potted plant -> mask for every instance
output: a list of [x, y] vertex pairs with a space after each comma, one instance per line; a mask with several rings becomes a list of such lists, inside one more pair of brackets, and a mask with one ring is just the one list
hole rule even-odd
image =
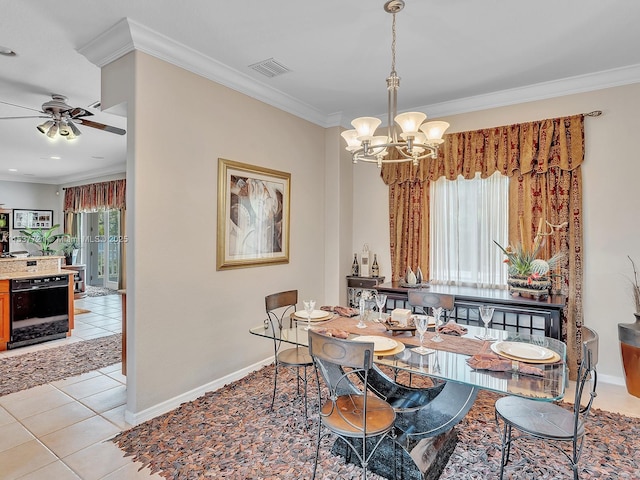
[[638, 279], [638, 275], [635, 263], [632, 258], [628, 256], [632, 266], [633, 276], [629, 281], [635, 306], [635, 322], [630, 324], [618, 323], [618, 332], [622, 355], [623, 365], [627, 389], [630, 394], [640, 398], [640, 285]]
[[53, 233], [61, 226], [57, 224], [48, 229], [43, 229], [41, 228], [21, 230], [21, 234], [25, 236], [28, 242], [38, 245], [43, 256], [52, 255], [56, 253], [52, 246], [57, 240], [66, 236], [64, 233]]
[[508, 271], [509, 277], [507, 282], [512, 293], [525, 294], [530, 294], [538, 297], [547, 295], [551, 285], [551, 276], [550, 272], [564, 257], [564, 253], [556, 253], [550, 258], [546, 260], [538, 258], [543, 242], [537, 237], [531, 248], [526, 248], [521, 244], [510, 245], [504, 248], [494, 240], [494, 242], [506, 256], [505, 262], [509, 267]]
[[62, 247], [60, 251], [65, 257], [66, 263], [68, 265], [72, 265], [76, 263], [78, 253], [80, 248], [80, 244], [78, 238], [72, 236], [66, 235], [62, 241]]

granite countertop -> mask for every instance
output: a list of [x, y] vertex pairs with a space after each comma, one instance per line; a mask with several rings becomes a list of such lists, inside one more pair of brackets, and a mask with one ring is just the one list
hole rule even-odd
[[40, 260], [59, 259], [63, 259], [66, 257], [56, 255], [52, 255], [50, 256], [31, 256], [19, 258], [13, 257], [6, 257], [0, 258], [0, 262], [11, 262], [15, 261], [34, 260]]
[[0, 273], [0, 280], [24, 279], [33, 278], [56, 275], [74, 275], [76, 272], [72, 270], [58, 269], [54, 269], [52, 270], [48, 270], [28, 272], [26, 271], [16, 272], [12, 272]]

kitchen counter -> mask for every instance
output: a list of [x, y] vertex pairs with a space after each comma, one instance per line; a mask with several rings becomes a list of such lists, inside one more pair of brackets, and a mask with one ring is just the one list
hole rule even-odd
[[0, 280], [5, 280], [19, 278], [30, 278], [45, 275], [68, 275], [69, 271], [62, 270], [64, 263], [65, 256], [31, 256], [24, 258], [0, 258]]
[[33, 272], [16, 272], [0, 273], [0, 280], [26, 279], [30, 278], [34, 278], [46, 276], [61, 275], [68, 275], [72, 276], [76, 273], [74, 271], [63, 269], [54, 269], [50, 270], [44, 270]]

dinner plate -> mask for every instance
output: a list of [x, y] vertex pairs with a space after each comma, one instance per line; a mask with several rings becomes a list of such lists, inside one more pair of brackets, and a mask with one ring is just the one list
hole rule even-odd
[[377, 335], [365, 335], [354, 338], [353, 340], [358, 342], [369, 343], [374, 343], [374, 352], [377, 356], [381, 352], [385, 352], [394, 349], [398, 346], [398, 342], [390, 338]]
[[[318, 321], [325, 320], [331, 317], [333, 313], [322, 310], [312, 310], [310, 317], [311, 321]], [[303, 310], [294, 312], [295, 316], [300, 319], [307, 320], [308, 316], [306, 310]]]
[[495, 352], [501, 357], [509, 360], [521, 362], [531, 364], [553, 364], [558, 362], [562, 359], [559, 354], [553, 351], [553, 356], [550, 358], [541, 360], [529, 359], [525, 359], [518, 357], [512, 356], [502, 352]]
[[491, 345], [493, 351], [499, 354], [505, 354], [509, 356], [524, 360], [549, 360], [554, 356], [554, 352], [547, 348], [532, 344], [520, 342], [504, 342], [496, 342]]
[[402, 343], [398, 342], [396, 347], [392, 349], [383, 351], [374, 351], [374, 355], [378, 357], [388, 356], [395, 355], [404, 351], [406, 346]]

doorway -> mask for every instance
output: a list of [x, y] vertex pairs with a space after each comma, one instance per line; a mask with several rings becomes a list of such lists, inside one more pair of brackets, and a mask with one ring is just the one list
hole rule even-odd
[[115, 209], [81, 214], [84, 216], [82, 223], [87, 228], [88, 248], [88, 258], [85, 259], [87, 266], [86, 280], [88, 285], [116, 290], [119, 288], [121, 269], [121, 246], [122, 242], [120, 210]]

